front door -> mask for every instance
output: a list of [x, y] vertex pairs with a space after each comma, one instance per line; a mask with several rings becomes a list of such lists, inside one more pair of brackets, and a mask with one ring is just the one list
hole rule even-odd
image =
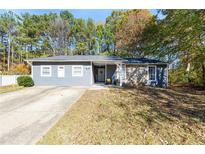
[[98, 68], [98, 82], [104, 82], [105, 80], [105, 69], [103, 68]]

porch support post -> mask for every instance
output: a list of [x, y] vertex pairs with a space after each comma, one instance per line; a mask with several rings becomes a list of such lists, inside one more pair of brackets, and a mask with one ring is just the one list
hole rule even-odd
[[107, 74], [107, 64], [105, 62], [105, 82], [106, 84]]
[[122, 77], [123, 73], [122, 70], [123, 72], [122, 66], [122, 62], [120, 65], [120, 86], [122, 86]]
[[116, 78], [118, 81], [119, 77], [119, 64], [116, 64]]
[[94, 80], [93, 75], [93, 70], [92, 61], [90, 62], [91, 68], [91, 77], [90, 75], [91, 82], [90, 82], [92, 86], [93, 82], [93, 78]]

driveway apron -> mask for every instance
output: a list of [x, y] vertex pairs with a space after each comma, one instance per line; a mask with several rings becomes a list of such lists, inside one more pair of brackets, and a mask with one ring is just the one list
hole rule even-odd
[[82, 96], [86, 89], [87, 88], [67, 87], [34, 87], [30, 88], [26, 88], [15, 92], [0, 94], [0, 144], [35, 144], [48, 130], [50, 128], [60, 119], [69, 108], [71, 104], [75, 102]]

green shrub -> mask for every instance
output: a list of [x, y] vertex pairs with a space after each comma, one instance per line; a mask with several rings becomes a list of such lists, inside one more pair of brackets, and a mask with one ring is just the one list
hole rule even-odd
[[34, 86], [34, 83], [31, 77], [29, 76], [21, 76], [17, 78], [17, 82], [19, 86], [30, 87]]

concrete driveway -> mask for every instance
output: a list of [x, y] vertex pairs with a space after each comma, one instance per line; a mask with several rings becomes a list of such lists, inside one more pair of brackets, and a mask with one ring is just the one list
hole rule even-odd
[[63, 87], [31, 87], [33, 88], [28, 88], [13, 92], [8, 93], [0, 94], [0, 144], [35, 144], [48, 130], [50, 128], [58, 121], [69, 108], [71, 105], [73, 103], [81, 97], [85, 90], [85, 88]]

